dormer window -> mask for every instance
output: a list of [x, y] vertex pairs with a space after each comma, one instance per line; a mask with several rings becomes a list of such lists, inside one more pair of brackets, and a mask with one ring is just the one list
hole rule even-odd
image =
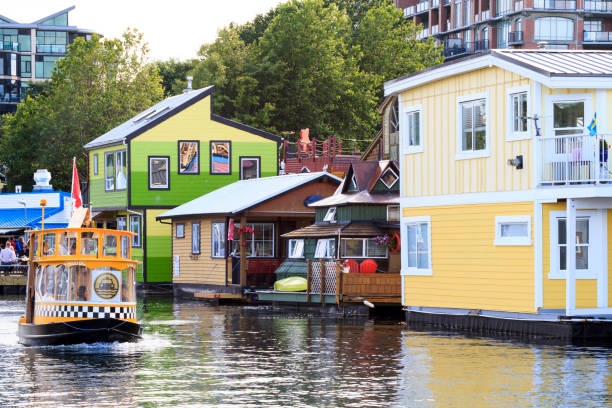
[[354, 175], [352, 175], [349, 185], [349, 186], [347, 191], [351, 192], [353, 191], [357, 191], [357, 187], [356, 180]]
[[400, 177], [390, 168], [388, 168], [383, 174], [380, 178], [380, 179], [386, 187], [390, 189], [397, 181]]
[[330, 207], [327, 212], [323, 220], [323, 221], [327, 221], [331, 223], [335, 223], [336, 221], [336, 207]]

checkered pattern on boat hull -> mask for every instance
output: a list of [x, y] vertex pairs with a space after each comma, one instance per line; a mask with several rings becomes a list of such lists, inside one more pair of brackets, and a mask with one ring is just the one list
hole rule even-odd
[[78, 318], [110, 318], [126, 320], [127, 319], [136, 319], [136, 308], [128, 306], [97, 306], [75, 305], [43, 304], [37, 304], [35, 307], [35, 315], [42, 317]]

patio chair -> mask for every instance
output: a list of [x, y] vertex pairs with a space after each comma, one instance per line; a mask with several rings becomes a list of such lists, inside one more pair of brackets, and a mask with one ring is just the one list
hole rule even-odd
[[349, 267], [349, 273], [359, 273], [360, 269], [358, 262], [352, 259], [346, 259], [343, 265], [346, 267]]
[[370, 273], [376, 273], [378, 265], [375, 261], [371, 259], [368, 259], [363, 261], [360, 265], [360, 272], [361, 274]]

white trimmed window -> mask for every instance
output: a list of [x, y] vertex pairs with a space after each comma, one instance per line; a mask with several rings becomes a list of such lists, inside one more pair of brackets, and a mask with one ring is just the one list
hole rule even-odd
[[343, 258], [387, 258], [387, 248], [385, 247], [376, 245], [374, 238], [343, 238], [342, 240], [341, 253]]
[[531, 215], [520, 215], [518, 216], [495, 216], [495, 238], [494, 245], [499, 246], [528, 246], [532, 245], [531, 232]]
[[507, 141], [530, 139], [529, 128], [529, 121], [527, 118], [529, 115], [529, 89], [528, 85], [523, 87], [512, 88], [507, 91], [508, 99], [508, 109], [507, 118], [508, 122], [506, 138]]
[[191, 239], [192, 237], [192, 254], [200, 254], [200, 224], [199, 222], [195, 222], [191, 224], [192, 230]]
[[336, 222], [336, 207], [330, 207], [327, 212], [323, 220], [323, 221], [327, 221], [332, 223]]
[[136, 233], [136, 235], [132, 236], [132, 247], [141, 247], [141, 235], [142, 217], [138, 215], [129, 215], [129, 224], [130, 232]]
[[303, 258], [304, 256], [304, 240], [302, 239], [290, 239], [288, 242], [288, 258]]
[[395, 183], [399, 180], [399, 177], [396, 172], [391, 169], [392, 168], [387, 168], [387, 170], [381, 175], [380, 179], [385, 186], [389, 189], [391, 189]]
[[403, 130], [403, 150], [406, 154], [422, 152], [423, 150], [423, 135], [421, 123], [422, 112], [422, 108], [419, 104], [418, 106], [405, 107], [404, 112], [404, 125], [399, 128]]
[[211, 256], [214, 258], [225, 258], [225, 222], [211, 222], [212, 230], [212, 241]]
[[388, 205], [387, 208], [387, 221], [391, 221], [393, 222], [400, 221], [400, 206], [398, 205]]
[[330, 238], [328, 239], [318, 239], [315, 254], [315, 258], [334, 258], [335, 254], [335, 238]]
[[402, 275], [421, 275], [428, 276], [433, 274], [431, 263], [431, 217], [410, 217], [402, 219], [401, 236]]
[[472, 95], [458, 98], [457, 111], [457, 159], [467, 159], [485, 157], [489, 156], [488, 97], [486, 93], [484, 94]]
[[[602, 211], [590, 210], [588, 211], [578, 211], [576, 217], [576, 279], [598, 279], [598, 272], [601, 268], [602, 250], [602, 236], [604, 236], [606, 227], [603, 223]], [[550, 216], [550, 266], [549, 279], [566, 279], [567, 261], [566, 211], [551, 211]]]
[[149, 157], [149, 189], [169, 189], [169, 157]]

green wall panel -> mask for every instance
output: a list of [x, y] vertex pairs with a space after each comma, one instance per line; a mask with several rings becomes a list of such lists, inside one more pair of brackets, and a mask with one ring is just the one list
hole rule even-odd
[[[115, 151], [125, 149], [124, 145], [118, 145], [90, 151], [89, 154], [89, 161], [90, 197], [89, 199], [94, 208], [109, 207], [126, 207], [128, 202], [127, 197], [127, 190], [111, 191], [105, 191], [104, 166], [104, 156], [105, 152]], [[95, 174], [94, 161], [95, 163], [94, 157], [97, 153], [98, 159], [98, 174]]]
[[[231, 146], [231, 175], [209, 175], [209, 141], [201, 141], [200, 146], [201, 159], [199, 175], [178, 175], [178, 146], [176, 141], [168, 142], [157, 142], [151, 141], [139, 142], [137, 138], [131, 142], [131, 204], [139, 206], [174, 206], [179, 205], [233, 182], [239, 180], [239, 156], [261, 156], [261, 177], [277, 176], [277, 142], [233, 142]], [[170, 156], [170, 190], [148, 190], [148, 156]]]
[[147, 282], [171, 282], [172, 278], [171, 253], [171, 236], [169, 233], [168, 236], [147, 236], [146, 251], [146, 266]]

